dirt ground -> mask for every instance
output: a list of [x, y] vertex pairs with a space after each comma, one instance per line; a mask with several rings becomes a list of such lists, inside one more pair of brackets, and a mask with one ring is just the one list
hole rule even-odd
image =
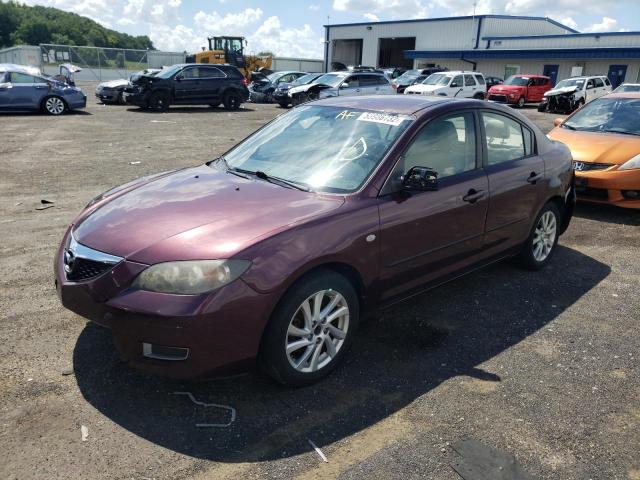
[[[37, 114], [2, 115], [0, 143], [0, 264], [2, 268], [0, 307], [0, 478], [13, 479], [232, 479], [236, 478], [459, 479], [453, 468], [462, 461], [454, 446], [463, 439], [474, 439], [491, 448], [514, 455], [525, 470], [536, 479], [640, 479], [640, 295], [640, 212], [581, 204], [549, 267], [539, 273], [523, 272], [504, 262], [456, 281], [379, 314], [361, 328], [345, 365], [320, 384], [299, 390], [284, 389], [258, 373], [205, 383], [179, 383], [141, 374], [124, 366], [116, 357], [108, 331], [91, 325], [60, 306], [53, 287], [52, 260], [65, 227], [90, 199], [113, 186], [142, 175], [201, 163], [216, 156], [283, 110], [275, 106], [247, 104], [237, 112], [206, 108], [173, 108], [167, 114], [152, 114], [121, 106], [103, 106], [94, 101], [92, 86], [88, 86], [89, 104], [86, 111], [53, 118]], [[174, 391], [191, 391], [199, 400], [234, 406], [238, 419], [228, 428], [195, 428], [195, 422], [224, 422], [224, 411], [197, 406]], [[527, 108], [524, 112], [548, 132], [554, 117]], [[325, 464], [308, 442], [313, 441], [329, 459]], [[36, 210], [43, 199], [54, 202], [52, 208]]]

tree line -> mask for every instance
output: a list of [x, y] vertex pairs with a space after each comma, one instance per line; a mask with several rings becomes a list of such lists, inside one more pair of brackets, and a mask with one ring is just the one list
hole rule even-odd
[[16, 45], [37, 45], [41, 43], [49, 43], [69, 45], [84, 45], [102, 47], [137, 49], [155, 49], [148, 36], [133, 36], [106, 28], [91, 19], [50, 7], [23, 5], [14, 1], [4, 2], [0, 1], [0, 48]]

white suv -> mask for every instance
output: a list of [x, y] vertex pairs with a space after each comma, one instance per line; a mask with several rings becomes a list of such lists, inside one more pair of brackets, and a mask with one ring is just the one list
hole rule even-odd
[[406, 94], [417, 94], [435, 96], [484, 99], [486, 92], [486, 83], [483, 74], [475, 71], [446, 71], [432, 74], [421, 83], [409, 87], [403, 92]]
[[587, 103], [606, 94], [611, 93], [612, 87], [609, 79], [605, 76], [580, 76], [562, 80], [552, 89], [544, 93], [543, 101], [538, 108], [539, 111], [561, 112], [569, 113]]

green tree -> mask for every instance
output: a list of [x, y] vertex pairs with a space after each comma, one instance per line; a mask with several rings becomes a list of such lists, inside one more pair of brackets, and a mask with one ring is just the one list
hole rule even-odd
[[3, 47], [12, 45], [12, 34], [17, 27], [18, 21], [15, 7], [10, 3], [7, 4], [0, 2], [0, 47]]
[[14, 42], [18, 44], [37, 45], [41, 43], [47, 43], [51, 41], [52, 35], [50, 30], [48, 24], [43, 21], [35, 19], [30, 19], [21, 23], [16, 30], [13, 36]]

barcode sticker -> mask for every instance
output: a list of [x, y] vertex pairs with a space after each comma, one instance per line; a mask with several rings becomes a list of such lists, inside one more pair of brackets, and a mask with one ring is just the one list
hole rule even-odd
[[404, 121], [409, 119], [409, 117], [403, 116], [386, 114], [382, 113], [364, 112], [356, 119], [360, 121], [365, 121], [384, 124], [395, 126], [399, 126]]

